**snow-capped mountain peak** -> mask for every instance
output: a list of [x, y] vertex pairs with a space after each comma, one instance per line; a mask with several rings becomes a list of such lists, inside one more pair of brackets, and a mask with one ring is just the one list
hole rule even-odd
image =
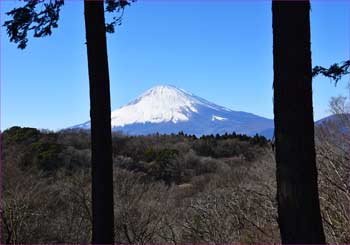
[[[247, 112], [235, 111], [226, 108], [215, 104], [188, 92], [171, 85], [158, 85], [146, 91], [134, 100], [111, 113], [111, 123], [113, 130], [119, 130], [129, 134], [149, 134], [158, 132], [161, 133], [177, 133], [180, 131], [191, 134], [201, 135], [206, 134], [221, 134], [226, 132], [230, 133], [234, 132], [252, 135], [259, 133], [270, 136], [273, 125], [273, 121]], [[72, 128], [90, 128], [90, 122], [86, 122], [75, 126]]]
[[180, 121], [188, 121], [191, 114], [198, 112], [195, 105], [200, 102], [191, 96], [193, 95], [182, 90], [170, 85], [160, 85], [150, 89], [145, 92], [135, 100], [120, 108], [112, 112], [111, 116], [112, 120], [112, 126], [115, 127], [136, 123], [151, 123], [170, 122], [176, 123]]

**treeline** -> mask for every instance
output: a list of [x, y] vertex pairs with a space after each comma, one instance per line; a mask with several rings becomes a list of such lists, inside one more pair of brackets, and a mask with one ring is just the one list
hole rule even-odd
[[13, 127], [3, 132], [3, 159], [5, 160], [15, 156], [21, 159], [20, 167], [24, 169], [35, 167], [39, 170], [46, 172], [52, 172], [62, 167], [73, 170], [89, 163], [90, 155], [90, 136], [84, 132], [78, 132], [74, 134], [58, 133], [47, 131], [42, 131], [32, 128]]
[[[242, 138], [236, 135], [194, 137], [181, 133], [174, 135], [127, 136], [119, 133], [113, 133], [114, 194], [115, 202], [115, 242], [120, 243], [180, 243], [243, 242], [250, 243], [261, 241], [271, 242], [278, 241], [278, 229], [275, 221], [274, 192], [272, 162], [267, 140], [263, 147], [251, 137]], [[3, 132], [3, 167], [4, 171], [3, 196], [2, 242], [6, 244], [13, 243], [60, 243], [81, 244], [90, 242], [92, 233], [90, 146], [89, 133], [85, 131], [62, 131], [57, 133], [28, 128], [13, 127]], [[224, 151], [219, 148], [229, 146], [236, 150]], [[261, 232], [256, 233], [255, 222], [260, 226]], [[247, 199], [250, 195], [255, 201]], [[260, 206], [265, 208], [260, 213]]]
[[[264, 145], [254, 142], [254, 137], [238, 136], [234, 134], [219, 136], [206, 136], [199, 138], [181, 133], [174, 135], [127, 136], [119, 133], [113, 133], [115, 240], [118, 244], [153, 243], [166, 243], [170, 244], [193, 243], [280, 243], [279, 231], [277, 221], [275, 162], [268, 140]], [[51, 132], [28, 128], [14, 127], [3, 132], [2, 169], [3, 173], [2, 220], [1, 242], [5, 244], [34, 243], [62, 243], [77, 244], [90, 243], [92, 231], [90, 144], [89, 132], [83, 131], [71, 131]], [[348, 152], [331, 140], [331, 135], [324, 134], [323, 130], [317, 130], [317, 155], [320, 186], [321, 208], [327, 239], [330, 243], [349, 243], [350, 226], [348, 209], [344, 209], [350, 200], [349, 191]], [[348, 142], [345, 137], [341, 142]]]
[[[123, 164], [122, 161], [115, 160], [116, 164], [127, 169], [132, 170], [146, 172], [152, 176], [155, 170], [162, 172], [172, 162], [171, 168], [174, 168], [174, 161], [182, 161], [181, 157], [189, 153], [197, 157], [227, 158], [232, 157], [237, 157], [251, 161], [255, 159], [263, 148], [268, 146], [269, 142], [265, 137], [256, 135], [257, 136], [251, 137], [234, 133], [221, 135], [213, 135], [203, 136], [199, 138], [193, 135], [187, 135], [180, 131], [178, 134], [166, 135], [157, 134], [145, 136], [129, 136], [118, 133], [113, 133], [113, 157], [118, 160], [122, 156], [131, 159], [127, 164]], [[90, 151], [90, 136], [88, 131], [82, 130], [66, 130], [57, 132], [43, 131], [33, 128], [12, 127], [3, 132], [3, 146], [5, 158], [14, 154], [21, 156], [22, 160], [21, 167], [25, 168], [34, 166], [46, 172], [54, 171], [62, 167], [70, 170], [79, 169], [80, 167], [89, 165]], [[152, 167], [148, 167], [147, 163], [153, 163]], [[177, 182], [183, 182], [179, 178], [175, 178]], [[160, 178], [168, 183], [168, 179]]]

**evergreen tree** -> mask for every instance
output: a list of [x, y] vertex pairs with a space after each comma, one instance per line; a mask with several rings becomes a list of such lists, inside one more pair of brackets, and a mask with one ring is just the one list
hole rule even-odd
[[[106, 38], [106, 32], [114, 32], [114, 26], [121, 23], [121, 19], [125, 6], [130, 4], [130, 0], [110, 0], [106, 1], [106, 12], [112, 12], [116, 11], [121, 13], [119, 17], [114, 17], [111, 23], [105, 24], [105, 16], [104, 1], [94, 1], [84, 0], [86, 39], [88, 62], [90, 93], [91, 140], [92, 188], [92, 206], [93, 226], [92, 243], [97, 244], [110, 244], [114, 243], [114, 215], [113, 192], [113, 170], [112, 151], [111, 118], [109, 77], [107, 53]], [[52, 29], [58, 27], [59, 14], [60, 9], [64, 2], [59, 0], [44, 3], [43, 0], [29, 1], [22, 7], [16, 8], [6, 14], [12, 18], [4, 23], [11, 42], [18, 43], [18, 48], [23, 49], [26, 47], [28, 40], [27, 36], [28, 32], [32, 31], [34, 37], [42, 37], [52, 34]], [[38, 5], [43, 8], [38, 11]]]
[[286, 244], [325, 243], [325, 239], [320, 211], [317, 181], [317, 174], [315, 154], [313, 110], [312, 103], [312, 73], [310, 43], [310, 1], [303, 1], [297, 2], [272, 0], [273, 26], [274, 84], [274, 112], [277, 173], [277, 185], [278, 219], [282, 243]]
[[340, 63], [341, 64], [336, 63], [330, 66], [329, 68], [325, 68], [321, 66], [315, 66], [313, 69], [312, 73], [313, 77], [314, 77], [320, 74], [331, 79], [332, 80], [334, 80], [336, 86], [338, 82], [344, 75], [348, 75], [350, 72], [350, 60], [348, 60]]

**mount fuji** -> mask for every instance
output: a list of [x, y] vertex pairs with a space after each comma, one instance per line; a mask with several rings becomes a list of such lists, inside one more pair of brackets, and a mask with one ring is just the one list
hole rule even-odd
[[[131, 135], [143, 135], [157, 133], [166, 134], [182, 132], [197, 135], [219, 134], [230, 133], [234, 132], [249, 135], [259, 134], [269, 138], [272, 137], [274, 125], [273, 120], [258, 116], [250, 113], [239, 111], [234, 111], [218, 105], [171, 85], [159, 85], [148, 90], [133, 101], [111, 112], [111, 124], [114, 131], [119, 131]], [[71, 127], [77, 129], [90, 129], [90, 121]]]

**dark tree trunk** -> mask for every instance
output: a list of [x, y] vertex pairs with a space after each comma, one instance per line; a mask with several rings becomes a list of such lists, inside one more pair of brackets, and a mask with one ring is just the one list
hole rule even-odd
[[313, 111], [312, 102], [312, 73], [310, 43], [310, 5], [309, 1], [272, 1], [273, 22], [274, 85], [274, 104], [277, 177], [278, 220], [282, 242], [286, 244], [325, 243], [325, 239], [320, 211], [317, 181], [317, 173], [315, 155]]
[[107, 50], [103, 1], [98, 1], [84, 0], [86, 39], [88, 59], [89, 80], [90, 88], [90, 106], [91, 128], [91, 146], [92, 156], [91, 160], [92, 166], [92, 212], [93, 220], [92, 243], [97, 244], [110, 244], [114, 243], [114, 224], [113, 201], [113, 176], [112, 153], [111, 125], [110, 95]]

